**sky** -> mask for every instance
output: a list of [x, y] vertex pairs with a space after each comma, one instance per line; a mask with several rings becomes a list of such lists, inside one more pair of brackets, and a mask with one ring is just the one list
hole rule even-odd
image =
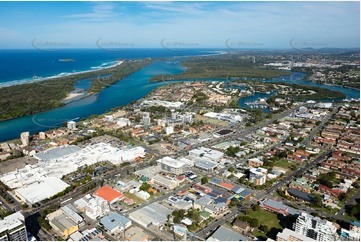
[[233, 49], [302, 48], [322, 48], [327, 47], [334, 48], [359, 48], [360, 42], [360, 2], [353, 2], [0, 2], [0, 48], [91, 48], [229, 48]]

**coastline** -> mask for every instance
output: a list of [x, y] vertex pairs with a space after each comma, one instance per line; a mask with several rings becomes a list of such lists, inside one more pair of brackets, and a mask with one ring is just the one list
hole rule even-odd
[[107, 69], [116, 67], [124, 63], [126, 61], [124, 60], [117, 60], [115, 64], [109, 66], [101, 67], [98, 69], [89, 70], [73, 72], [74, 73], [60, 73], [60, 74], [47, 77], [44, 77], [38, 78], [35, 76], [32, 77], [32, 79], [25, 79], [10, 81], [2, 83], [0, 83], [0, 88], [7, 87], [15, 86], [24, 84], [28, 84], [40, 82], [54, 79], [59, 78], [68, 77], [79, 74], [84, 74], [93, 72], [98, 71], [105, 70]]

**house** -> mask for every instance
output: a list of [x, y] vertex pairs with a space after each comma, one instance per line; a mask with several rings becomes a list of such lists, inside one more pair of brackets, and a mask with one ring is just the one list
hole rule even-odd
[[233, 228], [239, 230], [242, 234], [246, 234], [251, 231], [251, 228], [248, 223], [237, 219], [233, 222]]

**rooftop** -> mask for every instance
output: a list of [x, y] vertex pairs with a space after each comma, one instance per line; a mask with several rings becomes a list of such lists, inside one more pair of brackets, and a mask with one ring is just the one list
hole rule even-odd
[[126, 226], [130, 221], [129, 219], [117, 213], [113, 212], [110, 213], [110, 214], [100, 219], [100, 223], [108, 230], [111, 231], [117, 228], [118, 227], [124, 229]]
[[111, 202], [116, 199], [119, 198], [123, 198], [124, 196], [123, 194], [106, 185], [107, 186], [104, 186], [95, 191], [93, 195], [99, 197], [100, 197], [109, 202]]

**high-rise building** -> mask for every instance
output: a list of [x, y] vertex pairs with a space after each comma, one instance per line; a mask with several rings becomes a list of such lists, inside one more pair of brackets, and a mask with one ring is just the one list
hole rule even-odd
[[23, 146], [28, 146], [30, 141], [30, 136], [29, 132], [22, 132], [20, 136], [21, 140]]
[[6, 217], [2, 220], [0, 220], [0, 241], [28, 241], [26, 228], [25, 225], [25, 217], [20, 213], [22, 212], [17, 212], [15, 213], [10, 215]]
[[76, 122], [74, 121], [70, 121], [68, 122], [67, 123], [67, 128], [71, 130], [76, 130]]
[[321, 219], [322, 218], [315, 217], [304, 212], [303, 212], [297, 217], [296, 221], [293, 226], [294, 230], [298, 233], [319, 241], [334, 241], [338, 240], [337, 235], [337, 227], [333, 225], [333, 223], [329, 221]]
[[142, 117], [142, 123], [145, 125], [149, 125], [151, 122], [150, 123], [151, 119], [150, 121], [150, 116], [149, 112], [143, 112]]

